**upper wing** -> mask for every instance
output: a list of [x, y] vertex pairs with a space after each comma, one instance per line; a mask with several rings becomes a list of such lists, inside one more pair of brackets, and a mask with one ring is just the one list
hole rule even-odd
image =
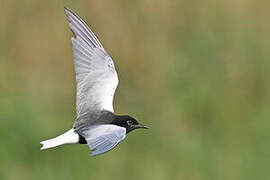
[[76, 74], [77, 88], [77, 94], [76, 105], [77, 117], [79, 117], [83, 114], [89, 111], [100, 110], [107, 110], [113, 112], [113, 96], [118, 84], [118, 79], [114, 64], [112, 59], [106, 52], [97, 38], [83, 20], [78, 16], [70, 10], [65, 8], [65, 12], [69, 21], [69, 25], [74, 35], [72, 38], [74, 61], [75, 70]]
[[107, 152], [115, 147], [119, 142], [125, 138], [126, 133], [126, 129], [122, 127], [119, 126], [106, 124], [107, 125], [103, 125], [93, 126], [87, 129], [81, 130], [78, 133], [84, 137], [86, 139], [87, 143], [91, 150], [91, 155], [93, 156], [101, 154]]

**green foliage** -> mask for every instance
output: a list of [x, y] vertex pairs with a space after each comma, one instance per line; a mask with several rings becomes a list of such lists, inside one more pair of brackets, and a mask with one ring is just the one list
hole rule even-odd
[[[270, 12], [266, 1], [164, 1], [160, 0], [136, 1], [19, 1], [11, 0], [0, 3], [0, 161], [0, 179], [9, 180], [20, 179], [35, 180], [108, 179], [129, 180], [146, 179], [194, 179], [198, 180], [219, 179], [269, 179], [270, 145], [270, 106], [269, 35], [270, 25], [269, 20]], [[84, 145], [68, 145], [45, 151], [40, 151], [39, 141], [59, 135], [70, 128], [75, 118], [75, 81], [72, 58], [71, 35], [64, 12], [64, 6], [69, 7], [80, 15], [91, 27], [115, 62], [120, 81], [116, 94], [114, 105], [117, 114], [130, 114], [152, 128], [147, 131], [139, 130], [131, 133], [117, 148], [106, 154], [96, 157], [90, 157], [88, 147]]]

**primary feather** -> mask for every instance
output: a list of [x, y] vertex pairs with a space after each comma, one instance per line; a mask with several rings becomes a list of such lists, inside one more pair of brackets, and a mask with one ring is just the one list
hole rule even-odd
[[101, 44], [97, 38], [86, 24], [81, 18], [71, 11], [67, 9], [65, 9], [66, 14], [69, 22], [69, 25], [74, 35], [72, 38], [74, 61], [77, 85], [77, 90], [76, 107], [77, 117], [79, 117], [85, 113], [94, 112], [105, 110], [113, 112], [113, 97], [118, 84], [118, 80], [117, 73], [115, 69], [113, 61], [109, 55], [106, 52]]

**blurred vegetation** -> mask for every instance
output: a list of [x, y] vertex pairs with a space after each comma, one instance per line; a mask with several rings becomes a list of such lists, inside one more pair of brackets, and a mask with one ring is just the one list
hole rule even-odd
[[[24, 1], [0, 0], [0, 147], [0, 179], [7, 180], [23, 179], [32, 180], [53, 180], [90, 179], [103, 180], [107, 179], [130, 180], [144, 179], [162, 180], [166, 179], [223, 180], [270, 179], [269, 167], [270, 163], [270, 69], [270, 42], [269, 38], [270, 26], [270, 2], [261, 0], [193, 1], [184, 0], [176, 1], [150, 0], [128, 1], [121, 0], [99, 1], [38, 1], [30, 0]], [[106, 154], [90, 158], [88, 146], [82, 145], [68, 145], [46, 151], [40, 151], [39, 141], [59, 135], [71, 127], [75, 118], [75, 82], [70, 32], [64, 12], [64, 6], [68, 7], [79, 14], [91, 27], [115, 62], [118, 71], [120, 82], [116, 93], [114, 105], [117, 114], [130, 114], [152, 128], [147, 131], [139, 130], [130, 134], [117, 148]]]

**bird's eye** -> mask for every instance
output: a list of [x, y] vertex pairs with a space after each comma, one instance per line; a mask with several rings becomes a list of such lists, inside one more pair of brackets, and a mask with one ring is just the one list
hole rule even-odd
[[133, 123], [131, 120], [128, 120], [127, 123], [127, 125], [131, 126]]

